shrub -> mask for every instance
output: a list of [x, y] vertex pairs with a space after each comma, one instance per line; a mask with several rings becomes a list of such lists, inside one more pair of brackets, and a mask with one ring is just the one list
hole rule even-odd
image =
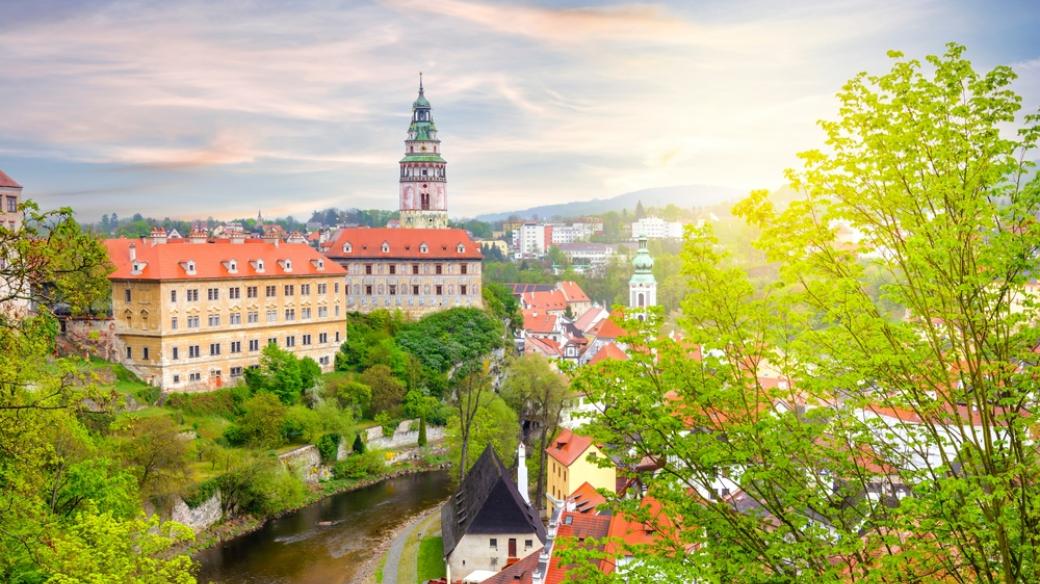
[[220, 484], [219, 476], [205, 481], [197, 485], [188, 493], [183, 496], [183, 499], [188, 508], [195, 509], [211, 497], [219, 490]]
[[383, 436], [389, 438], [393, 436], [397, 426], [397, 422], [386, 412], [381, 412], [375, 416], [374, 421], [381, 427]]
[[417, 443], [419, 447], [425, 447], [427, 444], [427, 432], [426, 423], [424, 418], [420, 418], [419, 427], [419, 432], [418, 439]]
[[306, 492], [303, 482], [294, 474], [290, 472], [276, 459], [261, 459], [241, 466], [219, 477], [215, 481], [221, 489], [223, 506], [226, 511], [250, 513], [266, 516], [298, 505], [303, 502]]
[[315, 444], [321, 456], [322, 461], [326, 464], [330, 462], [335, 461], [342, 435], [338, 434], [329, 433], [321, 436]]
[[210, 392], [189, 394], [183, 393], [175, 393], [168, 396], [165, 405], [178, 410], [186, 414], [199, 416], [218, 415], [229, 419], [234, 417], [236, 408], [235, 397], [230, 389], [220, 389]]
[[248, 437], [242, 427], [236, 424], [230, 424], [224, 431], [222, 435], [223, 442], [230, 446], [236, 447], [244, 445], [247, 441]]
[[385, 470], [385, 461], [382, 453], [378, 451], [369, 451], [362, 454], [351, 455], [342, 461], [337, 462], [333, 467], [333, 476], [338, 479], [343, 479], [356, 480], [368, 477], [381, 475]]
[[362, 454], [366, 452], [366, 446], [364, 440], [359, 432], [355, 437], [352, 447], [353, 452], [358, 454]]

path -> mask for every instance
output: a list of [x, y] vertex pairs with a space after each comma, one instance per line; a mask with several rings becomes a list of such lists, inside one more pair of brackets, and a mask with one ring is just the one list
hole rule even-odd
[[438, 505], [418, 516], [396, 534], [387, 553], [383, 571], [383, 575], [382, 584], [397, 584], [398, 576], [398, 569], [403, 548], [410, 534], [426, 519], [434, 512], [439, 512], [440, 506]]

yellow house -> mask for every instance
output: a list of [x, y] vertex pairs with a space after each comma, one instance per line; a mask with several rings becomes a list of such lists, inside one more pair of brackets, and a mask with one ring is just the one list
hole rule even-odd
[[549, 500], [547, 507], [551, 509], [553, 500], [562, 500], [568, 497], [584, 483], [589, 483], [593, 488], [615, 491], [616, 485], [616, 471], [613, 466], [603, 467], [589, 459], [592, 454], [602, 460], [605, 456], [589, 437], [579, 435], [566, 428], [559, 433], [546, 450], [548, 455], [546, 495]]

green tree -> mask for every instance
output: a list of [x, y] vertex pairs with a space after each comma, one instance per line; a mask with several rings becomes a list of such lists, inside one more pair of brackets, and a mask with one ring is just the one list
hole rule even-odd
[[522, 420], [529, 422], [536, 432], [532, 435], [533, 445], [538, 453], [536, 481], [535, 506], [540, 509], [544, 506], [546, 482], [546, 449], [551, 438], [557, 433], [568, 390], [567, 381], [559, 372], [553, 370], [546, 359], [539, 355], [526, 355], [511, 362], [505, 372], [505, 380], [501, 392], [501, 396], [510, 408], [519, 414]]
[[180, 436], [181, 429], [168, 415], [142, 417], [130, 416], [118, 423], [115, 432], [116, 439], [115, 450], [125, 465], [136, 477], [141, 495], [145, 497], [162, 496], [178, 492], [191, 478], [189, 468], [186, 464], [188, 449], [188, 439]]
[[283, 444], [284, 440], [283, 430], [289, 409], [272, 393], [263, 391], [258, 393], [244, 403], [244, 413], [238, 423], [243, 434], [250, 443], [264, 448], [275, 448]]
[[394, 416], [399, 411], [405, 396], [405, 389], [403, 384], [394, 377], [389, 367], [385, 365], [376, 365], [364, 371], [361, 377], [362, 383], [371, 389], [371, 398], [368, 416], [371, 417], [378, 413], [385, 412]]
[[430, 314], [398, 334], [397, 341], [400, 346], [417, 357], [424, 366], [436, 372], [445, 373], [461, 364], [481, 359], [503, 344], [503, 328], [501, 323], [482, 310], [474, 308], [458, 307]]
[[[630, 351], [629, 361], [607, 362], [581, 372], [576, 386], [608, 407], [588, 428], [625, 469], [650, 456], [663, 468], [641, 476], [676, 536], [662, 538], [626, 578], [711, 581], [1030, 582], [1039, 579], [1040, 471], [1028, 409], [1035, 401], [1037, 302], [1027, 283], [1038, 270], [1040, 179], [1034, 171], [1040, 116], [1016, 117], [1021, 99], [1009, 88], [1015, 75], [1005, 66], [978, 74], [964, 57], [964, 47], [950, 45], [945, 55], [928, 57], [927, 66], [896, 53], [889, 73], [857, 76], [840, 91], [840, 118], [823, 123], [828, 150], [803, 153], [804, 168], [788, 175], [799, 197], [779, 212], [763, 192], [755, 193], [736, 210], [762, 231], [757, 244], [779, 268], [779, 281], [760, 283], [723, 253], [707, 229], [694, 233], [682, 251], [689, 292], [683, 306], [686, 337], [681, 343], [656, 335], [651, 321], [640, 331], [646, 350]], [[904, 309], [898, 318], [879, 300], [865, 262], [888, 275], [882, 296]], [[854, 246], [835, 237], [843, 223], [864, 235]], [[614, 499], [613, 509], [635, 512], [636, 503]], [[777, 372], [784, 383], [763, 383], [762, 370]], [[689, 359], [691, 343], [704, 346], [702, 360]], [[718, 495], [721, 487], [741, 492], [737, 499]], [[741, 513], [732, 500], [755, 510]]]
[[328, 377], [325, 381], [324, 391], [327, 398], [334, 400], [340, 408], [352, 410], [356, 415], [360, 416], [369, 409], [372, 396], [372, 391], [370, 387], [346, 374], [339, 374]]
[[274, 343], [266, 345], [261, 354], [259, 367], [246, 369], [245, 374], [245, 381], [251, 392], [270, 392], [277, 396], [284, 404], [291, 405], [299, 402], [303, 392], [316, 384], [321, 372], [320, 368], [314, 360], [308, 357], [298, 358], [290, 352], [279, 348]]
[[512, 410], [504, 400], [489, 390], [478, 392], [466, 391], [476, 401], [476, 405], [468, 412], [469, 418], [465, 422], [458, 412], [449, 419], [446, 435], [450, 456], [458, 462], [460, 480], [488, 445], [493, 446], [504, 462], [513, 460], [519, 440], [520, 427], [516, 412]]

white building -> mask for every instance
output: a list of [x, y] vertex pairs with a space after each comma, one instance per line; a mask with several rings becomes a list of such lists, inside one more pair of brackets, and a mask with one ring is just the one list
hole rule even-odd
[[524, 223], [513, 231], [513, 247], [517, 259], [528, 257], [543, 257], [552, 243], [552, 226], [538, 223]]
[[636, 255], [633, 259], [634, 272], [629, 283], [630, 294], [629, 305], [634, 311], [638, 318], [644, 318], [647, 307], [656, 306], [656, 280], [653, 274], [653, 268], [654, 262], [647, 248], [647, 238], [644, 236], [639, 238], [639, 247]]
[[681, 222], [669, 222], [657, 217], [645, 217], [636, 221], [631, 224], [632, 238], [637, 240], [641, 238], [654, 239], [679, 239], [683, 238], [684, 226]]

